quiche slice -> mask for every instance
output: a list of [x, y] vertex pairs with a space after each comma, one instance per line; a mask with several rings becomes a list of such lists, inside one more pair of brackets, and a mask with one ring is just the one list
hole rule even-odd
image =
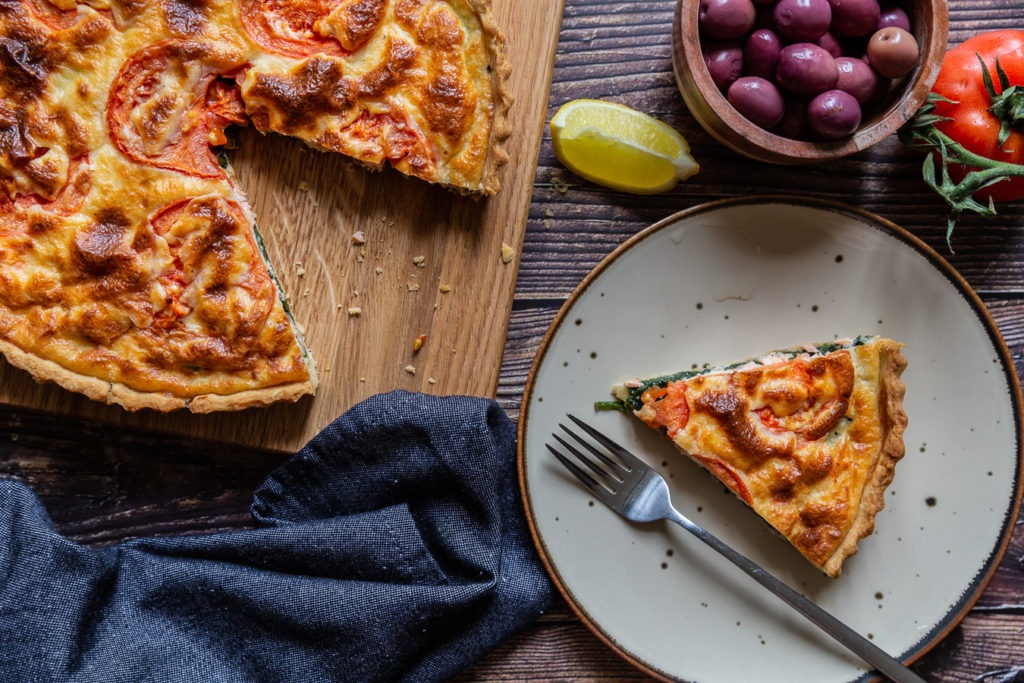
[[896, 464], [904, 454], [903, 433], [908, 420], [902, 406], [905, 388], [900, 376], [907, 365], [899, 342], [879, 337], [858, 338], [784, 350], [727, 367], [691, 370], [651, 379], [626, 382], [613, 387], [614, 405], [630, 411], [647, 425], [664, 433], [679, 450], [709, 471], [829, 577], [839, 577], [844, 561], [856, 552], [859, 540], [873, 531], [876, 514], [884, 507], [884, 492], [893, 479]]

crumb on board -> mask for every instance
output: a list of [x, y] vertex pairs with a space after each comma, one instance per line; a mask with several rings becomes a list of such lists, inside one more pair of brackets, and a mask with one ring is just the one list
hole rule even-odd
[[351, 237], [352, 244], [358, 246], [364, 245], [366, 242], [365, 234], [364, 231], [360, 230], [353, 233]]
[[413, 258], [412, 261], [415, 266], [419, 268], [424, 268], [426, 264], [426, 257], [422, 255], [418, 255]]
[[300, 278], [304, 276], [306, 272], [303, 262], [297, 260], [294, 265], [296, 269], [296, 275]]
[[375, 273], [378, 275], [382, 274], [384, 271], [384, 270], [381, 266], [377, 266], [375, 269]]
[[413, 353], [418, 352], [426, 343], [428, 338], [426, 334], [420, 334], [414, 339], [413, 344]]
[[515, 255], [515, 250], [508, 244], [503, 242], [501, 248], [501, 257], [502, 263], [506, 264], [510, 263], [513, 259]]
[[439, 287], [439, 291], [442, 293], [448, 293], [452, 291], [452, 289], [451, 285], [447, 284], [440, 284]]
[[407, 290], [410, 292], [415, 292], [419, 291], [420, 287], [421, 286], [417, 283], [407, 283]]
[[416, 374], [416, 367], [410, 364], [405, 366], [404, 371], [412, 375]]
[[428, 377], [427, 381], [429, 385], [430, 384], [433, 385], [437, 383], [437, 381], [436, 379], [432, 377]]
[[362, 311], [361, 307], [357, 306], [352, 306], [347, 309], [348, 315], [351, 317], [357, 317], [361, 315]]

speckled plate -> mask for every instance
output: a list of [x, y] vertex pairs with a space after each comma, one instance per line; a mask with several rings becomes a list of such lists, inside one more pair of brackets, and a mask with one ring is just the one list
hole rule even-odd
[[[668, 218], [630, 239], [596, 268], [570, 297], [546, 336], [528, 382], [520, 418], [519, 463], [526, 508], [540, 553], [569, 604], [602, 640], [645, 671], [666, 680], [842, 683], [872, 678], [865, 665], [684, 530], [664, 523], [633, 525], [593, 500], [546, 451], [544, 444], [568, 411], [583, 416], [668, 476], [676, 507], [896, 656], [913, 661], [940, 640], [978, 598], [1006, 550], [1022, 495], [1020, 388], [1006, 346], [977, 295], [938, 254], [894, 224], [843, 205], [796, 198], [744, 198], [700, 206]], [[838, 580], [822, 576], [723, 487], [631, 416], [592, 409], [616, 381], [744, 358], [770, 349], [866, 333], [884, 335], [906, 342], [907, 455], [899, 465], [874, 534], [864, 540]]]

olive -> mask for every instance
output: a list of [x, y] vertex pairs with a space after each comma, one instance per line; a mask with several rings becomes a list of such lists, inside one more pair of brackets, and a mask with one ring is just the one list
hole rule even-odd
[[743, 62], [746, 74], [771, 80], [774, 76], [775, 69], [781, 54], [782, 42], [776, 33], [770, 29], [764, 28], [753, 31], [747, 39], [744, 49]]
[[746, 33], [753, 27], [756, 16], [756, 11], [752, 0], [700, 0], [698, 15], [699, 28], [710, 37], [720, 39], [731, 39], [738, 38]]
[[850, 93], [862, 105], [871, 100], [879, 88], [881, 82], [877, 74], [866, 62], [861, 59], [850, 57], [840, 57], [835, 60], [839, 76], [834, 88]]
[[773, 133], [780, 136], [800, 140], [804, 140], [810, 137], [809, 127], [807, 121], [807, 100], [790, 95], [784, 95], [784, 113], [781, 119], [772, 129]]
[[828, 51], [834, 58], [841, 56], [843, 53], [842, 45], [831, 32], [827, 32], [813, 42]]
[[867, 61], [879, 74], [887, 78], [899, 78], [912, 71], [918, 61], [919, 55], [919, 49], [914, 36], [904, 29], [892, 25], [875, 32], [869, 40], [867, 48]]
[[832, 16], [831, 30], [843, 36], [856, 37], [866, 36], [876, 30], [880, 15], [880, 8], [878, 0], [828, 0], [831, 6]]
[[824, 92], [812, 99], [807, 109], [807, 118], [808, 124], [812, 131], [822, 138], [832, 140], [846, 137], [856, 131], [860, 124], [862, 115], [861, 107], [853, 96], [841, 90], [833, 89]]
[[706, 47], [703, 52], [705, 63], [712, 80], [721, 91], [725, 92], [734, 81], [741, 76], [743, 69], [743, 48], [738, 44], [729, 42], [713, 43]]
[[882, 9], [880, 15], [876, 28], [879, 30], [890, 26], [895, 26], [910, 32], [911, 28], [909, 17], [905, 11], [899, 7], [887, 7]]
[[767, 129], [776, 125], [782, 117], [784, 112], [784, 104], [782, 96], [777, 87], [769, 81], [763, 78], [751, 76], [745, 76], [736, 80], [728, 89], [727, 98], [736, 110], [749, 120], [760, 127]]
[[782, 48], [776, 71], [776, 83], [793, 94], [811, 96], [832, 88], [838, 79], [838, 70], [833, 57], [822, 47], [809, 43], [796, 43]]
[[798, 41], [803, 42], [816, 40], [828, 30], [832, 19], [832, 11], [829, 4], [829, 0], [779, 0], [774, 7], [773, 14], [775, 25], [779, 33], [791, 41]]

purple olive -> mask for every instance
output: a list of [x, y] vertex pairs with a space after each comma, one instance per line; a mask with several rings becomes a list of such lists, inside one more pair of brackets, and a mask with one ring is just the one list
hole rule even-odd
[[810, 131], [807, 120], [807, 100], [790, 95], [784, 95], [784, 113], [781, 119], [770, 132], [780, 136], [798, 140], [807, 140], [810, 136]]
[[753, 26], [756, 16], [756, 10], [751, 0], [700, 0], [698, 15], [699, 28], [707, 35], [713, 38], [725, 40], [737, 38], [747, 33]]
[[822, 47], [809, 43], [795, 43], [782, 49], [777, 67], [775, 80], [778, 85], [791, 93], [799, 95], [812, 96], [834, 87], [839, 75], [834, 58]]
[[847, 137], [857, 130], [860, 124], [862, 115], [861, 107], [853, 96], [841, 90], [832, 89], [824, 92], [812, 99], [807, 109], [808, 124], [812, 131], [822, 138], [833, 140]]
[[784, 104], [782, 96], [777, 87], [767, 79], [751, 76], [738, 78], [730, 87], [727, 94], [727, 99], [739, 113], [759, 127], [769, 129], [776, 125], [782, 117], [784, 112]]
[[841, 44], [837, 38], [830, 32], [827, 32], [813, 42], [826, 50], [835, 58], [840, 57], [843, 53], [843, 49]]
[[839, 76], [834, 88], [850, 93], [862, 105], [871, 100], [879, 88], [881, 82], [876, 72], [863, 60], [851, 57], [840, 57], [835, 60]]
[[829, 4], [829, 0], [779, 0], [772, 11], [776, 27], [779, 33], [790, 41], [806, 42], [816, 40], [828, 30], [832, 19], [832, 10]]
[[725, 92], [734, 81], [741, 76], [743, 69], [743, 49], [738, 43], [724, 42], [708, 44], [703, 51], [704, 60], [712, 80], [721, 91]]
[[911, 26], [909, 17], [905, 11], [899, 7], [886, 7], [881, 10], [879, 19], [876, 28], [879, 30], [890, 26], [894, 26], [902, 29], [911, 32]]
[[867, 61], [879, 74], [887, 78], [899, 78], [913, 70], [919, 60], [919, 49], [915, 37], [907, 31], [894, 26], [890, 26], [875, 32], [869, 40], [867, 48]]
[[856, 37], [866, 36], [876, 30], [880, 15], [880, 8], [878, 0], [828, 0], [831, 6], [832, 14], [831, 30], [843, 36]]
[[766, 28], [753, 31], [745, 43], [743, 59], [745, 74], [770, 80], [774, 77], [775, 69], [780, 57], [782, 46], [781, 40], [772, 30]]

